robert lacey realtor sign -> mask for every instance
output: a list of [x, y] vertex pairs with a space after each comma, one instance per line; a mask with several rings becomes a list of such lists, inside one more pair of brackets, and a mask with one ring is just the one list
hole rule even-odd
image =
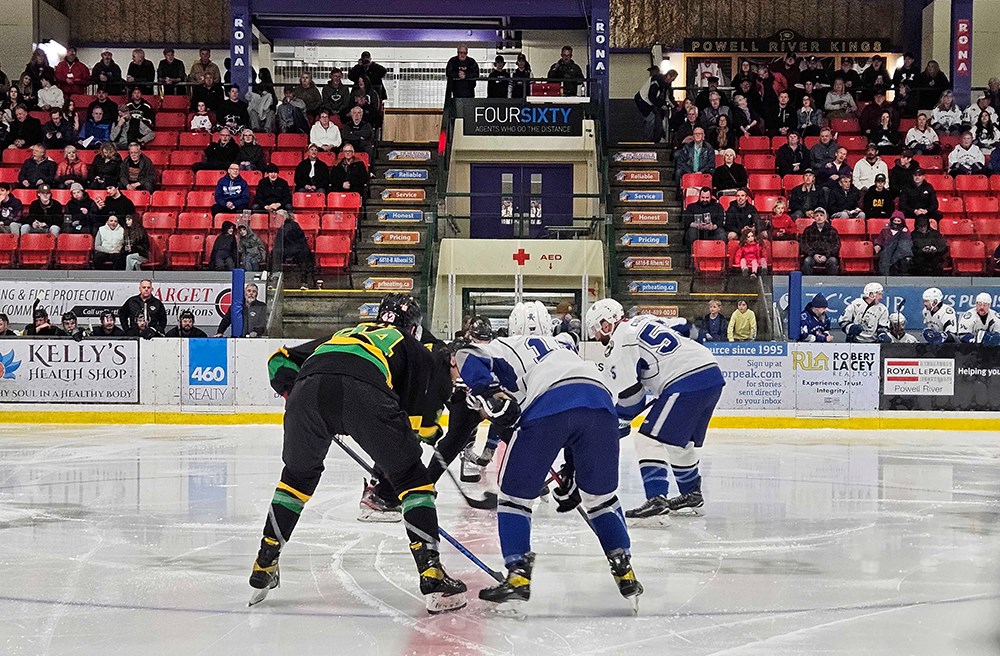
[[109, 340], [89, 339], [79, 342], [67, 339], [21, 339], [0, 339], [0, 403], [37, 403], [130, 404], [139, 402], [139, 344], [133, 340]]

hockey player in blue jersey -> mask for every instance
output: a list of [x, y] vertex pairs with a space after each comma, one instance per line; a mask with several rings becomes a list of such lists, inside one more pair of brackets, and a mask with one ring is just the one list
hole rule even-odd
[[817, 342], [824, 343], [834, 341], [831, 332], [831, 321], [827, 314], [828, 300], [821, 294], [817, 293], [810, 302], [806, 305], [801, 314], [799, 342]]
[[[550, 317], [541, 302], [519, 303], [510, 316], [510, 336], [461, 349], [455, 354], [456, 370], [452, 376], [460, 376], [484, 415], [497, 425], [517, 426], [500, 467], [498, 525], [501, 547], [508, 573], [503, 584], [480, 591], [480, 599], [498, 603], [528, 601], [534, 557], [530, 542], [532, 506], [559, 451], [564, 449], [575, 468], [575, 479], [562, 481], [561, 510], [571, 510], [581, 503], [606, 555], [621, 595], [635, 604], [642, 589], [630, 564], [630, 540], [617, 496], [619, 453], [618, 423], [613, 396], [597, 366], [578, 357], [574, 341], [553, 337]], [[573, 489], [578, 489], [579, 502], [566, 501], [574, 498]], [[564, 476], [574, 476], [567, 467], [563, 469]]]
[[[604, 373], [618, 398], [617, 409], [623, 436], [630, 433], [630, 421], [645, 409], [647, 396], [655, 397], [652, 406], [640, 428], [636, 443], [647, 501], [638, 508], [626, 512], [627, 518], [647, 518], [679, 511], [701, 515], [704, 503], [701, 487], [698, 450], [704, 442], [709, 422], [722, 393], [725, 382], [716, 359], [708, 349], [694, 341], [683, 337], [665, 320], [649, 315], [640, 315], [630, 320], [625, 318], [622, 305], [613, 299], [604, 299], [592, 304], [586, 315], [588, 333], [607, 347]], [[668, 466], [673, 471], [680, 493], [677, 497], [669, 498]]]

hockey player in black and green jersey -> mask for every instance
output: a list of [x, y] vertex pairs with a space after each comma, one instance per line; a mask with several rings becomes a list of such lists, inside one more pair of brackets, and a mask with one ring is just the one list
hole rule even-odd
[[365, 323], [336, 332], [329, 340], [318, 340], [276, 352], [268, 362], [272, 387], [287, 399], [284, 419], [283, 470], [270, 505], [257, 558], [254, 563], [249, 583], [256, 591], [249, 605], [262, 601], [270, 589], [279, 586], [278, 555], [290, 537], [304, 507], [316, 489], [324, 468], [323, 464], [334, 435], [350, 435], [384, 473], [400, 501], [403, 520], [429, 613], [456, 610], [465, 606], [465, 583], [448, 575], [440, 562], [435, 501], [436, 492], [421, 461], [421, 444], [412, 431], [410, 416], [419, 417], [443, 405], [451, 391], [450, 354], [445, 347], [428, 348], [414, 338], [422, 316], [417, 301], [408, 295], [390, 294], [382, 299], [375, 323]]

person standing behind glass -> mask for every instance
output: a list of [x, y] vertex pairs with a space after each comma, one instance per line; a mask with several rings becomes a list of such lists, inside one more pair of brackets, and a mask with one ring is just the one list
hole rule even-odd
[[479, 66], [475, 59], [468, 56], [468, 47], [464, 44], [460, 44], [457, 49], [457, 55], [448, 60], [446, 67], [446, 74], [448, 85], [445, 97], [464, 98], [475, 98], [475, 87], [480, 74]]

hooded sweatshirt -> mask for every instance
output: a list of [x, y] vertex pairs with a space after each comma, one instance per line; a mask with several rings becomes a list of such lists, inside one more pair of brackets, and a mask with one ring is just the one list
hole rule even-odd
[[250, 189], [248, 183], [240, 176], [234, 179], [227, 174], [218, 181], [214, 194], [215, 202], [219, 205], [225, 206], [227, 202], [232, 202], [235, 207], [239, 209], [245, 208], [249, 205], [250, 197]]
[[235, 233], [236, 225], [230, 221], [225, 221], [222, 226], [220, 234], [217, 238], [213, 246], [210, 261], [213, 266], [222, 264], [226, 258], [230, 258], [234, 264], [238, 261], [238, 246], [235, 234], [230, 234], [230, 229]]

